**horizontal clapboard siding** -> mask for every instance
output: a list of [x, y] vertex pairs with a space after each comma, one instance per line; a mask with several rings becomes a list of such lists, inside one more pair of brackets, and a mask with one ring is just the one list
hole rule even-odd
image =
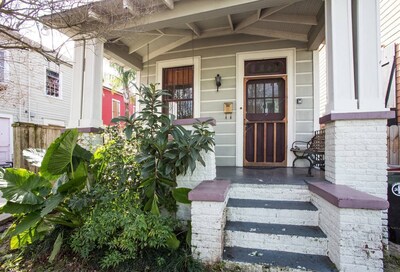
[[381, 36], [381, 43], [384, 47], [393, 43], [400, 43], [400, 0], [380, 0], [380, 14]]
[[[312, 52], [306, 51], [301, 48], [306, 48], [305, 43], [277, 40], [253, 39], [246, 43], [245, 40], [239, 37], [236, 44], [234, 39], [229, 39], [226, 41], [221, 37], [217, 43], [217, 39], [212, 39], [207, 47], [207, 41], [198, 40], [194, 44], [194, 51], [191, 47], [191, 43], [179, 47], [156, 58], [145, 64], [141, 74], [141, 83], [151, 83], [155, 82], [156, 68], [156, 62], [161, 61], [196, 56], [201, 56], [201, 76], [200, 81], [201, 95], [201, 117], [214, 117], [218, 123], [215, 128], [216, 136], [216, 161], [218, 166], [234, 166], [236, 162], [236, 71], [236, 53], [263, 50], [270, 50], [284, 48], [298, 48], [296, 60], [296, 81], [300, 82], [296, 86], [296, 98], [303, 98], [303, 103], [297, 106], [296, 115], [300, 115], [297, 119], [297, 123], [292, 125], [296, 127], [296, 139], [305, 139], [312, 135], [313, 125], [313, 95]], [[223, 102], [233, 102], [233, 115], [226, 118], [223, 112]], [[220, 74], [222, 78], [222, 85], [217, 93], [214, 79], [217, 74]]]
[[[49, 62], [40, 55], [36, 53], [28, 53], [27, 51], [11, 50], [7, 52], [6, 64], [7, 84], [9, 85], [8, 92], [13, 99], [8, 100], [0, 106], [0, 112], [14, 115], [14, 121], [27, 122], [29, 121], [28, 111], [30, 110], [32, 116], [30, 120], [31, 123], [41, 124], [49, 122], [52, 124], [62, 124], [66, 125], [69, 119], [71, 98], [72, 82], [72, 66], [67, 64], [56, 65], [55, 63]], [[60, 74], [61, 98], [50, 97], [46, 95], [46, 67]]]

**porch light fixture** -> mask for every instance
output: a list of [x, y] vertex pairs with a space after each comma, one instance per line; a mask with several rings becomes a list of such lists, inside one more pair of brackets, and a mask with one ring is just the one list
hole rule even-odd
[[215, 82], [217, 87], [217, 93], [219, 90], [220, 85], [221, 87], [221, 77], [218, 73], [215, 78]]

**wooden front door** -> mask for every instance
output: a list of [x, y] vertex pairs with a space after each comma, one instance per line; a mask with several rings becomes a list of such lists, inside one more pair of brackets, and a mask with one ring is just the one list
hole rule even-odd
[[286, 75], [270, 76], [245, 78], [245, 90], [244, 99], [245, 103], [244, 134], [244, 166], [286, 166], [287, 125], [287, 112]]

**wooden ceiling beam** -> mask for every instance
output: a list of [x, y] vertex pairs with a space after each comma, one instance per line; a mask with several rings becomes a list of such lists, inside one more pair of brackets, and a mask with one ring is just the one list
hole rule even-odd
[[186, 24], [193, 32], [196, 36], [201, 36], [202, 31], [201, 30], [195, 23], [186, 23]]
[[165, 5], [170, 9], [172, 9], [170, 10], [174, 9], [174, 0], [162, 0]]
[[162, 35], [161, 35], [154, 37], [150, 36], [146, 36], [139, 40], [135, 40], [134, 44], [131, 46], [129, 46], [129, 54], [135, 52], [144, 47], [148, 44], [150, 44], [164, 36]]
[[252, 35], [269, 37], [274, 38], [297, 41], [306, 42], [308, 41], [308, 37], [307, 34], [303, 34], [299, 33], [291, 32], [261, 28], [256, 28], [252, 27], [254, 28], [247, 28], [243, 30], [240, 31], [240, 33]]
[[318, 24], [317, 17], [315, 16], [300, 15], [286, 14], [274, 14], [260, 20], [262, 21], [273, 22], [288, 23], [293, 24], [312, 25], [316, 25]]
[[158, 56], [175, 48], [188, 42], [192, 40], [192, 37], [190, 36], [185, 36], [172, 43], [169, 43], [164, 46], [153, 51], [149, 53], [149, 55], [144, 57], [142, 62], [146, 62], [157, 57]]
[[231, 15], [229, 14], [228, 13], [227, 17], [229, 25], [232, 31], [234, 31], [234, 27]]

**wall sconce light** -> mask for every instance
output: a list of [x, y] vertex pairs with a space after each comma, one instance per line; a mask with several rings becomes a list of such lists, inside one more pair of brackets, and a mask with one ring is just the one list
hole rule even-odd
[[221, 87], [221, 77], [218, 73], [215, 78], [215, 82], [217, 87], [217, 93], [219, 90], [220, 85]]

